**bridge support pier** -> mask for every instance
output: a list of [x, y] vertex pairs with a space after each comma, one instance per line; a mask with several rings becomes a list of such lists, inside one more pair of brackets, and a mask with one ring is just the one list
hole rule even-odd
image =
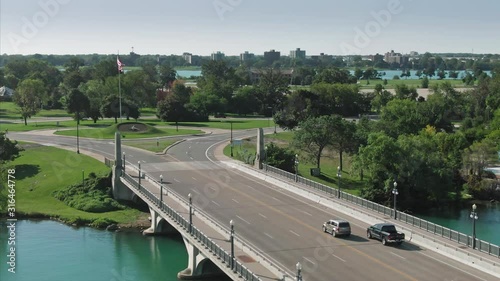
[[147, 229], [142, 232], [143, 235], [160, 235], [177, 233], [178, 231], [172, 226], [164, 219], [155, 210], [150, 207], [149, 210], [150, 210], [151, 226]]
[[181, 271], [177, 275], [178, 279], [183, 280], [187, 280], [202, 279], [210, 277], [219, 276], [225, 275], [212, 261], [201, 254], [198, 248], [192, 244], [183, 235], [183, 240], [187, 250], [188, 254], [188, 264], [187, 268]]

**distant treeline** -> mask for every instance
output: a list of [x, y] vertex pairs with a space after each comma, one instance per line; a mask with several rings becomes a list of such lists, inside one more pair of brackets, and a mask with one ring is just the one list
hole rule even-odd
[[[443, 70], [453, 71], [477, 69], [485, 71], [499, 69], [500, 67], [500, 55], [496, 54], [447, 53], [437, 54], [426, 53], [421, 55], [401, 60], [401, 63], [387, 63], [384, 59], [384, 55], [378, 54], [374, 55], [370, 61], [358, 55], [350, 56], [329, 56], [329, 55], [309, 57], [305, 59], [293, 59], [288, 56], [281, 56], [279, 60], [269, 61], [258, 55], [254, 56], [242, 63], [239, 56], [227, 56], [223, 59], [229, 67], [236, 67], [243, 65], [247, 67], [260, 68], [268, 67], [279, 68], [288, 68], [305, 67], [318, 68], [341, 67], [351, 67], [353, 68], [372, 67], [379, 69], [426, 70], [429, 72]], [[140, 67], [146, 65], [166, 64], [172, 67], [201, 67], [206, 62], [211, 60], [210, 56], [204, 56], [192, 55], [190, 64], [180, 55], [142, 55], [131, 52], [132, 53], [120, 55], [120, 59], [126, 66], [133, 67]], [[4, 67], [10, 61], [36, 59], [43, 60], [54, 66], [62, 66], [69, 63], [72, 58], [78, 58], [82, 60], [86, 66], [92, 66], [98, 64], [99, 62], [116, 58], [115, 54], [110, 55], [98, 54], [66, 55], [44, 55], [40, 54], [26, 55], [10, 55], [4, 54], [0, 56], [0, 67]]]

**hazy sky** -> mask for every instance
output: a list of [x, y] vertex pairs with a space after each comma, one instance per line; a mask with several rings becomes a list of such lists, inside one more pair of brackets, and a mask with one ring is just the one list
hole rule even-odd
[[500, 1], [494, 0], [343, 0], [281, 0], [120, 0], [0, 0], [0, 53], [15, 54], [81, 54], [96, 53], [105, 54], [130, 52], [132, 47], [138, 54], [179, 54], [189, 52], [206, 56], [215, 51], [221, 51], [229, 55], [236, 55], [247, 50], [258, 55], [271, 48], [288, 55], [290, 50], [297, 48], [306, 49], [307, 55], [323, 53], [331, 54], [367, 54], [384, 53], [392, 49], [398, 52], [407, 53], [413, 50], [420, 52], [455, 52], [500, 53]]

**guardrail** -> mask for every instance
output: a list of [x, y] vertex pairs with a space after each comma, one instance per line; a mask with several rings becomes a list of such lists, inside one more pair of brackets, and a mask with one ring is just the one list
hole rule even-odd
[[191, 225], [191, 233], [189, 233], [190, 226], [188, 221], [176, 211], [171, 208], [148, 190], [139, 185], [135, 179], [126, 173], [122, 173], [121, 177], [126, 181], [138, 192], [145, 196], [150, 202], [147, 202], [155, 205], [180, 226], [200, 243], [204, 247], [229, 268], [231, 264], [231, 260], [234, 263], [233, 272], [237, 273], [239, 277], [246, 281], [261, 281], [261, 279], [242, 264], [235, 258], [232, 259], [230, 255], [221, 247], [214, 242], [207, 236], [193, 225]]
[[[394, 217], [394, 211], [393, 209], [377, 203], [372, 202], [354, 195], [341, 191], [339, 197], [339, 190], [283, 170], [277, 168], [266, 164], [263, 164], [264, 171], [273, 173], [291, 180], [305, 185], [333, 196], [338, 197], [352, 203], [375, 212]], [[397, 215], [397, 220], [440, 236], [472, 248], [473, 246], [473, 238], [468, 235], [436, 224], [419, 218], [400, 211], [396, 211]], [[499, 246], [476, 238], [476, 249], [487, 254], [500, 258], [500, 248]]]

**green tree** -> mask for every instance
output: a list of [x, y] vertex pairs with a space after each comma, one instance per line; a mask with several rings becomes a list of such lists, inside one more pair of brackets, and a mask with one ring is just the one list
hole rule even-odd
[[275, 112], [274, 119], [275, 123], [282, 128], [286, 130], [292, 130], [297, 127], [299, 123], [311, 117], [316, 117], [320, 115], [321, 108], [319, 104], [320, 100], [318, 95], [310, 91], [304, 90], [298, 90], [300, 91], [295, 91], [288, 95], [281, 109]]
[[22, 81], [19, 85], [13, 98], [16, 104], [20, 107], [21, 115], [24, 120], [25, 125], [27, 125], [27, 118], [30, 118], [34, 115], [40, 111], [40, 105], [43, 98], [46, 94], [46, 89], [42, 81], [37, 79], [27, 79]]
[[337, 117], [328, 115], [318, 117], [310, 118], [300, 123], [300, 130], [297, 131], [294, 136], [294, 145], [301, 148], [301, 150], [307, 154], [307, 158], [311, 160], [316, 164], [317, 168], [320, 168], [320, 162], [323, 151], [328, 146], [332, 144], [332, 140], [336, 133], [334, 124]]
[[257, 98], [258, 93], [258, 89], [253, 86], [245, 86], [237, 90], [230, 103], [232, 110], [236, 113], [240, 115], [245, 115], [250, 114], [256, 112], [259, 107], [259, 102]]
[[270, 68], [262, 71], [260, 79], [258, 86], [258, 97], [260, 106], [259, 113], [267, 116], [271, 116], [274, 109], [276, 109], [280, 107], [289, 91], [289, 82], [280, 70]]
[[344, 169], [343, 168], [343, 153], [345, 152], [352, 153], [358, 150], [359, 144], [356, 139], [356, 125], [354, 122], [348, 121], [337, 115], [333, 115], [335, 116], [331, 116], [330, 123], [331, 121], [330, 128], [335, 132], [331, 140], [331, 146], [334, 150], [338, 152], [339, 156], [340, 166], [340, 170]]
[[88, 97], [83, 94], [80, 90], [76, 89], [72, 89], [68, 95], [67, 99], [66, 100], [66, 108], [69, 114], [70, 113], [74, 113], [77, 121], [77, 124], [81, 124], [80, 123], [81, 114], [86, 113], [89, 111], [90, 107], [90, 103]]
[[325, 68], [315, 76], [314, 83], [329, 83], [333, 84], [337, 83], [344, 84], [354, 84], [357, 82], [357, 78], [354, 76], [352, 76], [348, 70], [336, 68]]
[[398, 99], [408, 99], [414, 101], [415, 101], [418, 96], [418, 93], [415, 87], [409, 87], [405, 84], [397, 84], [395, 88], [395, 94], [396, 92], [395, 98]]
[[421, 83], [421, 87], [425, 89], [429, 87], [429, 80], [426, 75], [422, 80]]
[[169, 65], [165, 63], [160, 66], [160, 82], [163, 87], [168, 88], [169, 88], [176, 79], [177, 75], [177, 72]]
[[265, 146], [265, 161], [268, 165], [293, 173], [295, 172], [295, 152], [287, 148], [283, 148], [279, 146], [272, 142]]

